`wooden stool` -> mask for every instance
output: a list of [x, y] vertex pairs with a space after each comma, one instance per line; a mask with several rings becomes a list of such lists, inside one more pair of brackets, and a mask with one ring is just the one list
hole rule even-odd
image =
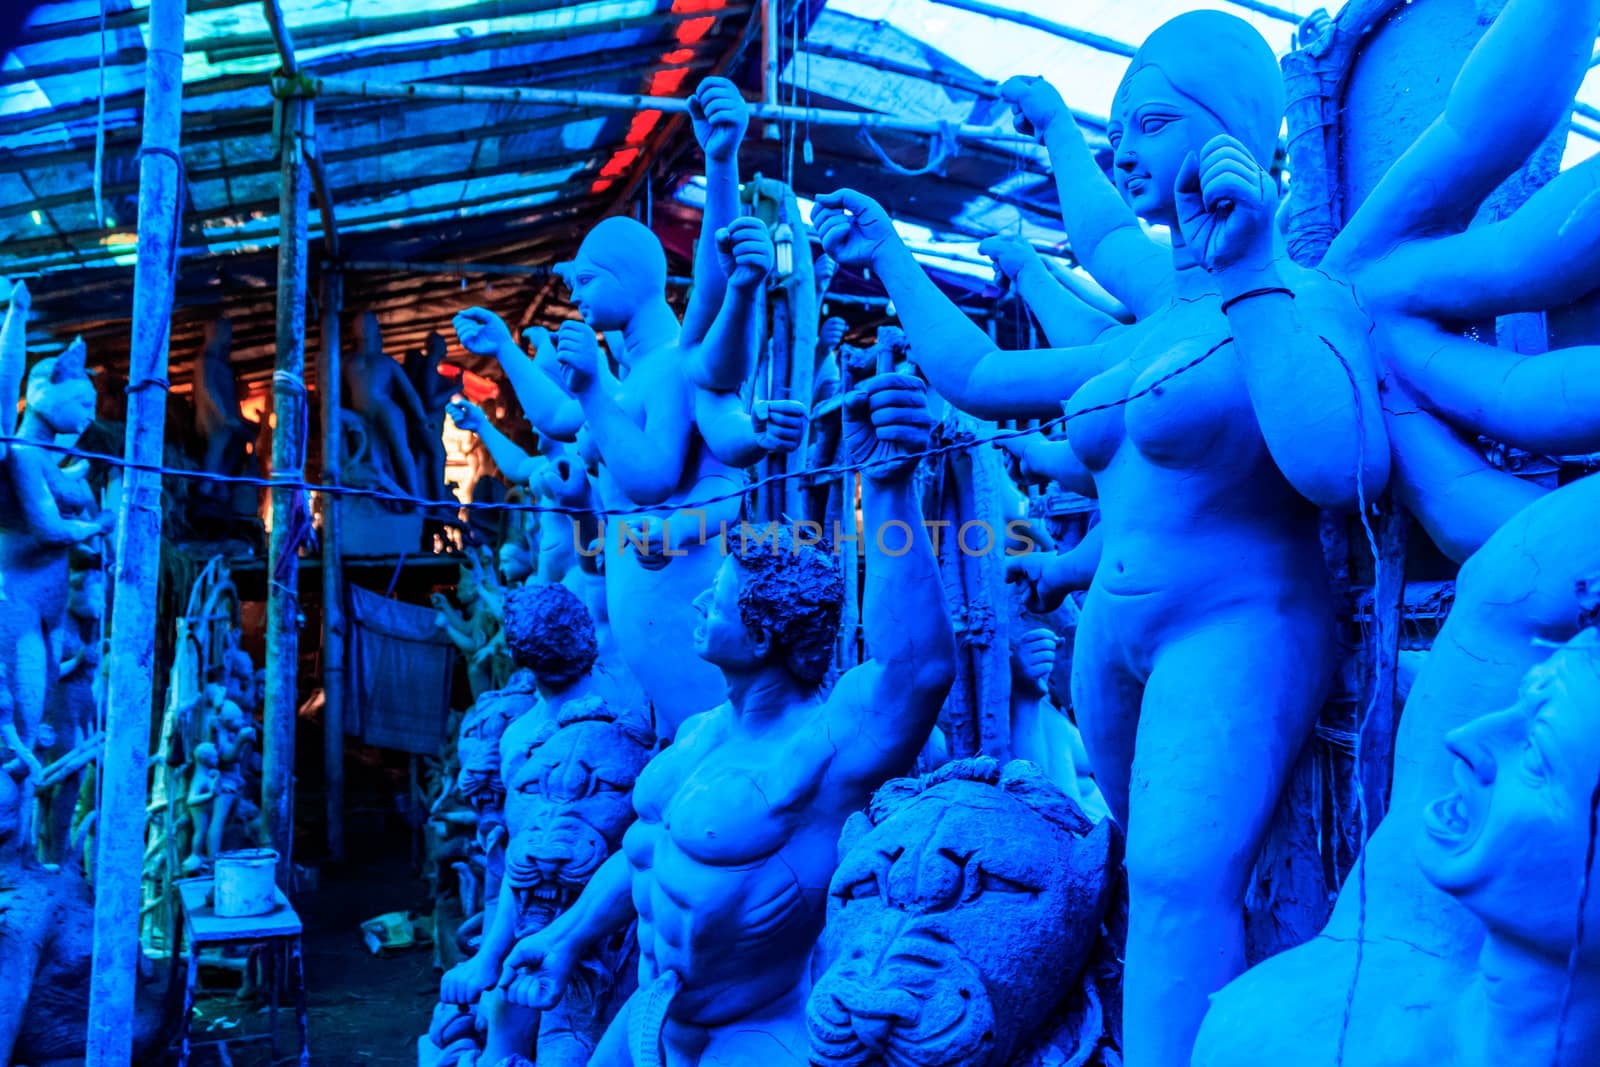
[[[266, 1041], [275, 1059], [280, 976], [287, 971], [293, 983], [300, 1040], [299, 1064], [303, 1067], [310, 1065], [306, 997], [302, 951], [302, 922], [280, 889], [274, 888], [276, 907], [270, 914], [245, 917], [224, 917], [216, 915], [211, 902], [212, 878], [204, 877], [176, 881], [182, 904], [183, 921], [175, 951], [183, 951], [182, 936], [188, 936], [189, 948], [179, 1040], [179, 1067], [187, 1066], [193, 1045], [246, 1044]], [[269, 1031], [264, 1034], [191, 1042], [190, 1023], [198, 981], [199, 962], [202, 947], [265, 947], [272, 953], [273, 965], [270, 986]]]

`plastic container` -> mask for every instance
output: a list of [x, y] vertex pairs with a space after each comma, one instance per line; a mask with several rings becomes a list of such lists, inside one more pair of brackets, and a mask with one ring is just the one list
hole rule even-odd
[[224, 852], [216, 857], [214, 865], [213, 907], [215, 914], [221, 917], [247, 917], [271, 913], [276, 907], [275, 874], [278, 855], [274, 849], [259, 848]]

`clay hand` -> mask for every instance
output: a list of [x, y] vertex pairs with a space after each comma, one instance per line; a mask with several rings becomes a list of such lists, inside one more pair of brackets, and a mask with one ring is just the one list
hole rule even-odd
[[575, 394], [581, 394], [592, 388], [598, 381], [600, 362], [600, 350], [593, 329], [581, 321], [569, 320], [562, 324], [557, 335], [556, 348], [558, 363], [567, 387]]
[[720, 265], [730, 287], [737, 290], [750, 291], [759, 287], [773, 269], [775, 256], [773, 242], [765, 224], [758, 219], [746, 216], [737, 219], [716, 233], [715, 240]]
[[752, 419], [761, 447], [772, 453], [790, 453], [799, 447], [803, 437], [807, 414], [805, 404], [792, 400], [755, 401], [752, 412]]
[[1067, 590], [1052, 587], [1047, 567], [1052, 555], [1047, 553], [1032, 552], [1025, 555], [1011, 557], [1007, 560], [1005, 579], [1007, 583], [1025, 585], [1025, 605], [1031, 611], [1048, 614], [1060, 607], [1066, 596]]
[[1070, 113], [1058, 91], [1042, 77], [1019, 76], [1010, 78], [1000, 86], [1001, 97], [1011, 106], [1014, 127], [1021, 134], [1034, 137], [1042, 141], [1053, 124], [1062, 117]]
[[847, 394], [844, 403], [844, 431], [847, 454], [852, 464], [870, 464], [863, 471], [863, 476], [876, 481], [888, 481], [908, 475], [930, 443], [934, 421], [926, 406], [926, 385], [920, 378], [905, 374], [880, 374], [868, 379]]
[[15, 310], [19, 314], [26, 315], [31, 309], [31, 292], [24, 281], [19, 280], [13, 285], [9, 299], [10, 308]]
[[1008, 236], [993, 236], [982, 241], [978, 247], [979, 254], [991, 258], [995, 263], [997, 270], [1007, 281], [1014, 282], [1024, 269], [1033, 264], [1042, 264], [1042, 260], [1030, 244], [1021, 238]]
[[481, 409], [463, 397], [455, 396], [445, 407], [450, 418], [459, 429], [474, 434], [481, 433], [482, 429], [488, 425], [488, 419]]
[[1025, 435], [1003, 438], [995, 442], [997, 446], [1013, 458], [1023, 479], [1029, 481], [1048, 481], [1049, 477], [1036, 470], [1029, 461], [1029, 452], [1036, 445], [1046, 440], [1042, 434], [1030, 433]]
[[476, 355], [495, 356], [505, 347], [514, 347], [514, 342], [509, 329], [499, 315], [485, 308], [471, 307], [454, 316], [453, 323], [458, 339], [464, 348]]
[[498, 973], [488, 962], [484, 954], [481, 953], [447, 970], [441, 980], [439, 999], [442, 1003], [462, 1005], [469, 1005], [477, 1001], [482, 994], [497, 985]]
[[1037, 627], [1022, 634], [1013, 645], [1011, 665], [1013, 679], [1018, 683], [1023, 683], [1032, 690], [1043, 692], [1045, 688], [1045, 680], [1054, 668], [1060, 638], [1051, 629]]
[[588, 485], [585, 468], [570, 457], [563, 455], [547, 464], [543, 472], [541, 482], [547, 493], [559, 504], [570, 507], [581, 506], [586, 502]]
[[737, 88], [730, 80], [720, 77], [707, 77], [689, 99], [689, 110], [694, 134], [708, 160], [723, 163], [733, 161], [745, 134], [749, 118], [748, 106]]
[[844, 189], [817, 197], [811, 219], [827, 253], [842, 265], [870, 266], [879, 252], [887, 243], [899, 240], [888, 214], [876, 201], [854, 190]]
[[813, 267], [815, 283], [815, 289], [818, 294], [825, 293], [838, 271], [838, 263], [830, 256], [824, 253], [815, 260]]
[[1183, 164], [1176, 185], [1177, 208], [1182, 235], [1206, 270], [1221, 273], [1236, 267], [1258, 269], [1268, 265], [1272, 257], [1273, 225], [1279, 197], [1273, 180], [1237, 139], [1223, 135], [1213, 138], [1198, 155], [1191, 153]]
[[499, 984], [510, 1003], [547, 1011], [560, 1001], [577, 962], [568, 949], [559, 939], [550, 936], [546, 928], [516, 943], [508, 954], [501, 970]]
[[844, 340], [848, 329], [847, 323], [836, 315], [826, 319], [819, 328], [818, 341], [819, 352], [830, 352], [837, 348]]
[[1332, 27], [1333, 21], [1326, 9], [1319, 8], [1303, 20], [1297, 28], [1297, 41], [1300, 48], [1308, 48], [1322, 40]]
[[523, 339], [533, 347], [536, 357], [555, 353], [555, 332], [543, 327], [529, 327], [523, 331]]

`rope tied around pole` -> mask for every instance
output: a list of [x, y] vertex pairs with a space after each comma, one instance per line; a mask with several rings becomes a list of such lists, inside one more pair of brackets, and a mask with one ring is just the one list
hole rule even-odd
[[864, 124], [857, 127], [857, 138], [869, 148], [883, 165], [895, 173], [907, 177], [921, 176], [931, 173], [944, 174], [947, 161], [959, 154], [958, 124], [942, 120], [938, 125], [938, 133], [930, 143], [927, 162], [921, 168], [912, 168], [901, 164], [892, 159], [873, 136], [869, 127]]

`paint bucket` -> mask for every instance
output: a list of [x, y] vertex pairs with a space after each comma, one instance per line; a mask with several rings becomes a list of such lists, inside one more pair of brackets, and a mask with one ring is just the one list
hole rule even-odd
[[278, 856], [274, 849], [258, 848], [225, 852], [218, 855], [214, 862], [213, 910], [220, 917], [244, 917], [268, 914], [276, 908], [275, 873]]

